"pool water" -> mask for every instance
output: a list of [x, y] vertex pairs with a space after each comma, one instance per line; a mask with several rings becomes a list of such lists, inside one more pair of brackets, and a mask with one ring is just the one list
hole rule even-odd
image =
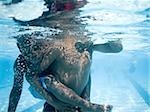
[[[91, 69], [92, 80], [91, 97], [91, 101], [96, 103], [103, 104], [109, 104], [113, 105], [113, 112], [150, 112], [150, 64], [150, 38], [150, 0], [89, 0], [88, 3], [84, 7], [80, 8], [79, 17], [86, 17], [82, 18], [84, 23], [86, 24], [85, 29], [91, 33], [87, 34], [93, 39], [94, 43], [102, 43], [106, 42], [110, 40], [121, 39], [124, 48], [122, 52], [114, 54], [108, 53], [109, 54], [94, 52], [93, 57], [93, 61]], [[27, 26], [21, 26], [15, 23], [10, 17], [15, 17], [22, 20], [31, 20], [40, 16], [43, 11], [47, 10], [42, 0], [25, 0], [20, 3], [8, 6], [1, 5], [5, 2], [10, 2], [8, 1], [0, 0], [0, 112], [6, 112], [7, 110], [9, 94], [12, 87], [13, 81], [13, 64], [15, 60], [19, 53], [19, 51], [16, 45], [16, 40], [12, 37], [21, 34], [36, 32], [51, 33], [49, 28], [45, 27]], [[28, 89], [29, 84], [25, 81], [23, 90], [21, 98], [18, 105], [17, 112], [41, 112], [43, 105], [44, 101], [34, 98], [30, 93]]]

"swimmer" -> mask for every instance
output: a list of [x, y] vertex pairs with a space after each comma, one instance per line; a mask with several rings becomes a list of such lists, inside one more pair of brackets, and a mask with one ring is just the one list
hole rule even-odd
[[[32, 37], [26, 38], [17, 38], [17, 44], [19, 49], [21, 53], [16, 60], [14, 66], [14, 72], [15, 74], [13, 87], [10, 94], [8, 112], [15, 112], [22, 91], [24, 75], [25, 75], [26, 79], [30, 84], [46, 101], [43, 112], [57, 112], [55, 111], [64, 112], [74, 112], [78, 109], [78, 112], [110, 112], [113, 106], [109, 105], [104, 105], [94, 104], [90, 102], [90, 94], [91, 80], [90, 71], [92, 56], [93, 51], [97, 51], [107, 53], [116, 53], [122, 51], [122, 44], [118, 41], [110, 41], [106, 43], [102, 44], [98, 44], [94, 45], [91, 41], [78, 41], [73, 35], [69, 35], [61, 39], [48, 40], [31, 38]], [[42, 77], [45, 88], [41, 81]], [[41, 76], [40, 74], [45, 74]]]

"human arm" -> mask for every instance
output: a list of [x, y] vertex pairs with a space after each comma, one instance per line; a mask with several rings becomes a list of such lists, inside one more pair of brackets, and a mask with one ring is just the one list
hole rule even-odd
[[122, 51], [123, 47], [121, 41], [119, 40], [115, 41], [108, 41], [107, 43], [101, 44], [94, 44], [93, 46], [93, 50], [96, 51], [102, 52], [105, 53], [117, 53], [121, 51]]
[[10, 94], [9, 98], [8, 111], [9, 112], [15, 112], [20, 98], [22, 91], [23, 86], [24, 74], [25, 73], [27, 69], [26, 68], [26, 64], [24, 59], [22, 55], [19, 55], [14, 64], [14, 80], [13, 87]]
[[[104, 112], [105, 108], [104, 105], [94, 104], [89, 101], [86, 100], [82, 98], [77, 94], [70, 88], [69, 88], [62, 83], [56, 80], [54, 76], [52, 75], [47, 76], [49, 77], [44, 77], [44, 79], [43, 79], [45, 84], [48, 91], [52, 93], [55, 97], [65, 103], [67, 103], [74, 106], [74, 107], [76, 106], [80, 108], [82, 108], [80, 109], [86, 111], [91, 112]], [[106, 108], [107, 110], [111, 110], [112, 108], [112, 106], [107, 106]]]

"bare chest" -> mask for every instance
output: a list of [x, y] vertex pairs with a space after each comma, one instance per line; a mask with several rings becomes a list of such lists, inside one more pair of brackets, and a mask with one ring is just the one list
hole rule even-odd
[[91, 59], [90, 55], [88, 51], [85, 51], [81, 53], [77, 51], [75, 47], [71, 47], [73, 48], [64, 48], [63, 52], [62, 50], [62, 55], [60, 56], [61, 62], [62, 63], [64, 63], [66, 67], [67, 66], [71, 66], [75, 68], [79, 68], [77, 69], [83, 68], [89, 65], [90, 65], [91, 61]]
[[55, 70], [54, 73], [58, 75], [56, 77], [63, 83], [74, 90], [78, 93], [80, 93], [83, 89], [87, 83], [87, 82], [89, 78], [91, 62], [91, 58], [89, 53], [86, 51], [82, 53], [79, 53], [76, 49], [72, 48], [74, 49], [67, 49], [63, 50], [63, 51], [53, 70]]

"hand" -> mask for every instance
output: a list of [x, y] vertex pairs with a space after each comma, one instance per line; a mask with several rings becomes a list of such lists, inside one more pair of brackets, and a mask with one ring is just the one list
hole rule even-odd
[[85, 111], [92, 112], [90, 111], [95, 112], [111, 112], [113, 107], [112, 105], [101, 105], [92, 103], [92, 105], [91, 103], [88, 110], [82, 109], [82, 111]]
[[123, 49], [121, 41], [121, 39], [119, 39], [115, 41], [108, 41], [108, 44], [110, 48], [111, 48], [113, 52], [119, 52]]

